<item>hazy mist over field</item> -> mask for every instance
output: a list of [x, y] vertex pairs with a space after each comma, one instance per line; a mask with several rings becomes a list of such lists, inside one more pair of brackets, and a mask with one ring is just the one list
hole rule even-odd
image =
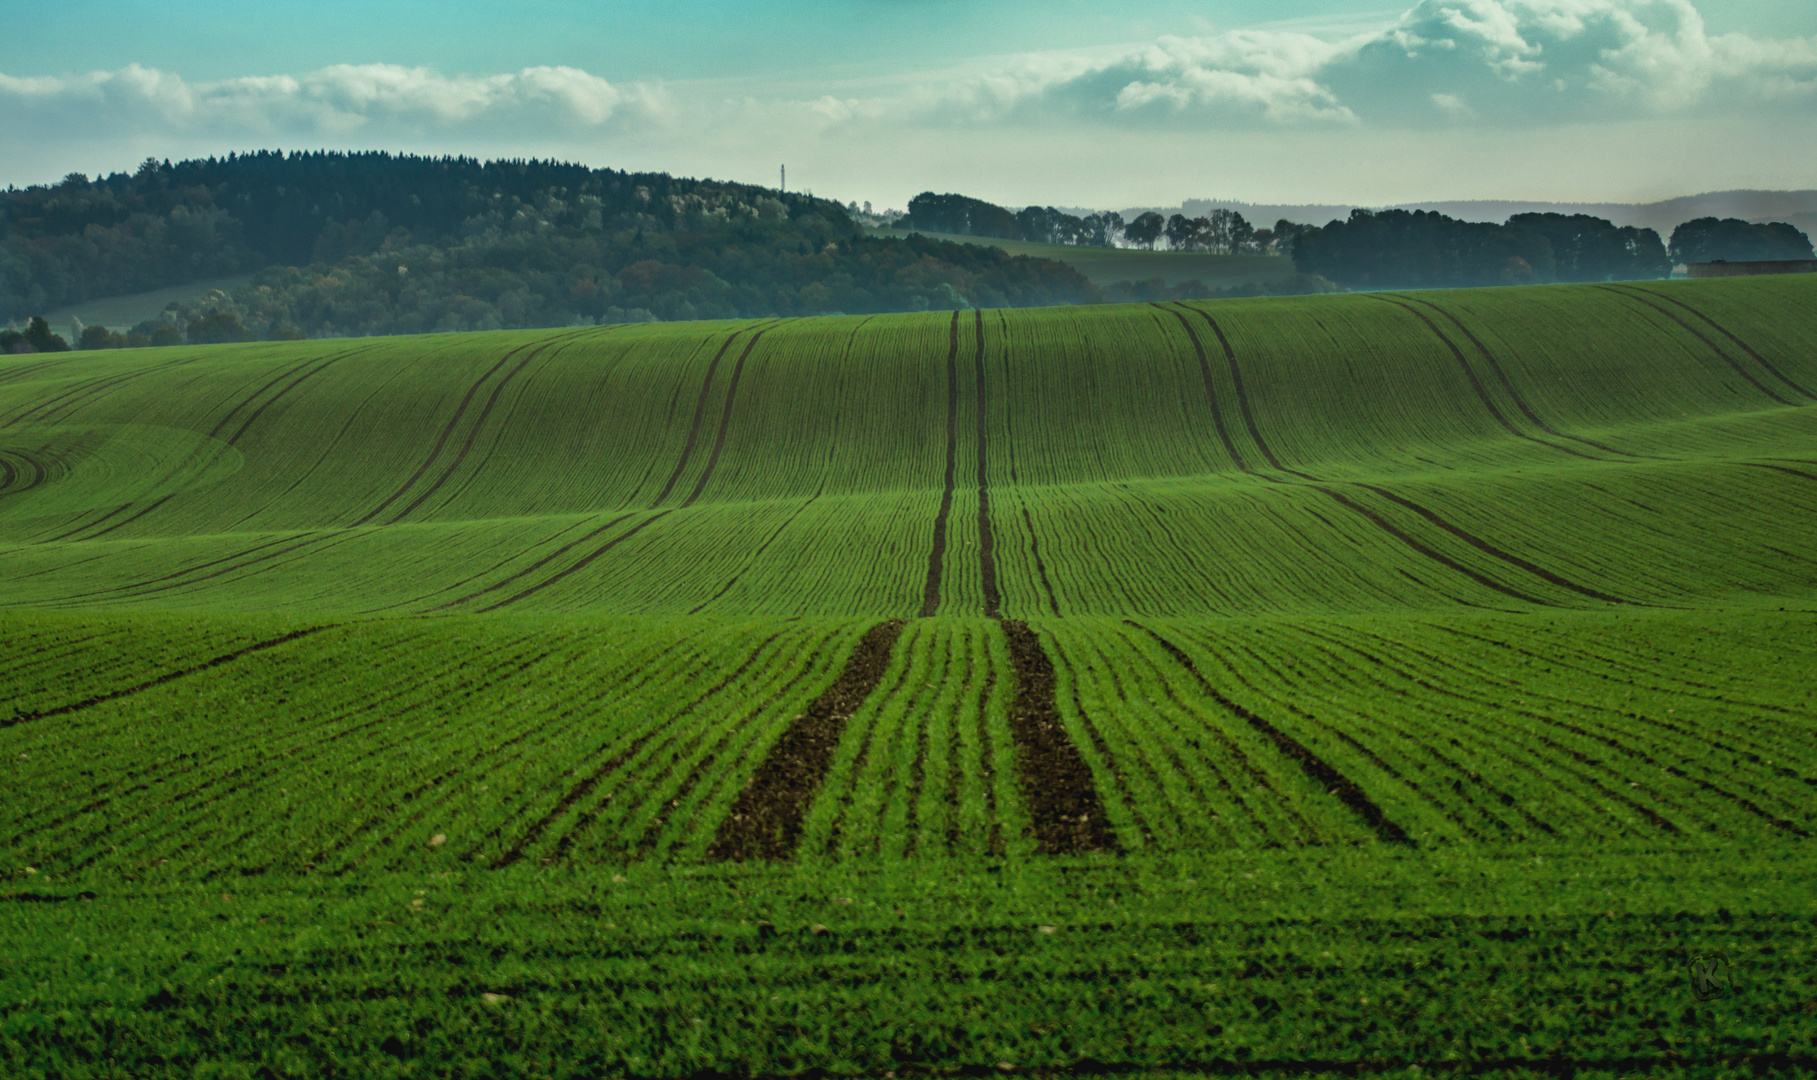
[[516, 5], [296, 3], [247, 9], [204, 0], [160, 4], [89, 0], [46, 7], [8, 0], [9, 46], [0, 71], [0, 181], [20, 185], [125, 168], [147, 156], [174, 159], [258, 148], [366, 148], [548, 158], [772, 184], [785, 161], [793, 188], [896, 206], [930, 186], [1003, 202], [1123, 207], [1210, 196], [1280, 204], [1486, 198], [1640, 202], [1720, 188], [1809, 188], [1817, 158], [1817, 7], [1783, 0], [1429, 0], [1401, 10], [1368, 0], [1094, 5], [1084, 3], [820, 2], [782, 5], [689, 0], [662, 6], [544, 1]]

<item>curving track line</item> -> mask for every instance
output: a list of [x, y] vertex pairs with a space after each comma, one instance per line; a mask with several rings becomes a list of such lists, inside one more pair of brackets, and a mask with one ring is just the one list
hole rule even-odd
[[[1462, 370], [1476, 395], [1485, 408], [1502, 428], [1514, 437], [1587, 460], [1603, 460], [1570, 448], [1556, 445], [1521, 431], [1508, 419], [1493, 401], [1473, 368], [1458, 345], [1435, 324], [1432, 319], [1403, 300], [1378, 293], [1370, 293], [1365, 295], [1401, 308], [1416, 317], [1447, 347]], [[1503, 374], [1501, 382], [1530, 420], [1549, 432], [1552, 430], [1534, 415]], [[1500, 367], [1491, 360], [1497, 374], [1501, 374]]]
[[723, 451], [734, 408], [736, 395], [746, 361], [767, 330], [758, 330], [748, 341], [735, 364], [725, 397], [722, 414], [714, 445], [707, 463], [692, 492], [681, 505], [681, 510], [691, 507], [699, 498], [713, 474]]
[[1496, 357], [1468, 326], [1453, 312], [1419, 296], [1405, 296], [1399, 298], [1426, 306], [1446, 317], [1467, 337], [1489, 365], [1507, 394], [1530, 422], [1552, 436], [1577, 442], [1608, 453], [1626, 457], [1654, 460], [1672, 460], [1651, 455], [1637, 454], [1621, 450], [1574, 435], [1558, 431], [1538, 416], [1515, 387]]
[[986, 348], [984, 323], [981, 310], [974, 309], [976, 328], [976, 411], [978, 522], [980, 541], [981, 586], [985, 607], [985, 617], [999, 619], [1001, 603], [994, 552], [995, 548], [990, 519], [989, 490], [987, 472], [988, 430], [987, 419], [987, 385], [984, 359]]
[[1796, 403], [1784, 398], [1758, 380], [1714, 341], [1673, 312], [1641, 296], [1636, 296], [1633, 292], [1648, 292], [1644, 290], [1629, 291], [1615, 285], [1599, 285], [1594, 287], [1647, 307], [1670, 319], [1707, 346], [1737, 374], [1762, 393], [1782, 405], [1797, 407]]
[[[1255, 471], [1239, 461], [1239, 467], [1247, 474], [1272, 483], [1316, 490], [1367, 521], [1418, 554], [1503, 595], [1540, 606], [1555, 606], [1546, 601], [1502, 584], [1443, 554], [1391, 523], [1377, 513], [1327, 486], [1331, 481], [1282, 467], [1262, 437], [1254, 420], [1240, 376], [1240, 366], [1225, 335], [1210, 314], [1197, 308], [1186, 308], [1201, 316], [1211, 327], [1224, 348], [1247, 428], [1266, 459], [1279, 470], [1308, 481], [1304, 485]], [[1388, 496], [1396, 503], [1413, 510], [1426, 520], [1469, 543], [1473, 547], [1513, 567], [1533, 574], [1554, 585], [1568, 581], [1472, 535], [1434, 512], [1399, 496]], [[1601, 599], [1606, 595], [1574, 584], [1563, 585], [1572, 591]], [[1215, 405], [1215, 394], [1209, 382], [1209, 368], [1206, 364], [1208, 396]], [[1349, 482], [1382, 495], [1382, 489], [1358, 482]], [[1193, 341], [1203, 360], [1204, 354], [1195, 335]], [[1220, 431], [1229, 447], [1229, 438], [1220, 424]], [[1609, 598], [1612, 602], [1629, 603]]]
[[1691, 313], [1735, 343], [1766, 370], [1792, 389], [1806, 396], [1817, 400], [1817, 395], [1792, 380], [1738, 336], [1697, 309], [1679, 299], [1656, 290], [1629, 284], [1615, 284], [1611, 286], [1632, 293], [1645, 293], [1658, 299], [1664, 300]]

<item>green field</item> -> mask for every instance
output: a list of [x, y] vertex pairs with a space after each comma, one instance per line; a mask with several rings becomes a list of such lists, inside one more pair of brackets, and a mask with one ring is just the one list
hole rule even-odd
[[[1793, 277], [708, 323], [0, 357], [0, 895], [0, 1075], [27, 1077], [868, 1075], [1817, 1075], [1817, 543], [1817, 280]], [[1694, 976], [1717, 953], [1729, 980], [1713, 995]]]
[[[1122, 282], [1140, 282], [1158, 278], [1170, 286], [1196, 280], [1211, 289], [1277, 281], [1294, 273], [1293, 261], [1285, 256], [1227, 254], [1187, 251], [1163, 251], [1056, 244], [913, 230], [934, 239], [1002, 248], [1006, 253], [1049, 259], [1069, 265], [1097, 286], [1106, 287]], [[879, 236], [908, 235], [901, 230], [876, 230]]]

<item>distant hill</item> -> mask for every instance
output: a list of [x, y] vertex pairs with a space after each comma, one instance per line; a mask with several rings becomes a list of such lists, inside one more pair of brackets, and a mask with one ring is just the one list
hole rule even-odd
[[[1426, 201], [1397, 204], [1387, 209], [1424, 209], [1467, 221], [1500, 222], [1519, 213], [1585, 214], [1606, 219], [1617, 225], [1656, 229], [1665, 238], [1681, 223], [1701, 217], [1734, 217], [1754, 222], [1785, 221], [1808, 233], [1817, 231], [1817, 190], [1780, 191], [1734, 190], [1686, 196], [1649, 203], [1573, 203], [1503, 200]], [[1362, 204], [1260, 204], [1232, 200], [1190, 199], [1174, 207], [1135, 207], [1121, 211], [1126, 220], [1150, 209], [1165, 215], [1182, 213], [1189, 217], [1203, 215], [1216, 208], [1234, 209], [1257, 225], [1269, 225], [1280, 219], [1316, 225], [1345, 218]]]

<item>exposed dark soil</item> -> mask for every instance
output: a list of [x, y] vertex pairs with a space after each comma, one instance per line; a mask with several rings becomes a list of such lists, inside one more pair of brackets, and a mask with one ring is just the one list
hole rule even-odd
[[1055, 703], [1056, 682], [1054, 669], [1036, 634], [1021, 620], [1002, 620], [1017, 681], [1017, 690], [1009, 712], [1009, 726], [1017, 748], [1018, 776], [1041, 853], [1068, 854], [1092, 851], [1121, 852], [1095, 785], [1091, 771], [1068, 736]]
[[807, 810], [830, 769], [846, 722], [863, 704], [883, 677], [894, 645], [906, 623], [899, 619], [877, 624], [860, 640], [835, 683], [822, 693], [779, 739], [736, 800], [705, 855], [710, 860], [788, 859], [799, 842]]
[[1296, 740], [1263, 718], [1226, 697], [1214, 688], [1181, 649], [1151, 629], [1133, 621], [1126, 620], [1127, 624], [1149, 635], [1194, 676], [1206, 694], [1224, 708], [1250, 724], [1252, 728], [1275, 744], [1283, 753], [1297, 762], [1305, 774], [1317, 784], [1325, 788], [1365, 821], [1383, 841], [1413, 845], [1414, 841], [1377, 806], [1361, 788]]
[[946, 462], [944, 476], [944, 492], [936, 520], [920, 617], [932, 617], [938, 609], [947, 537], [947, 526], [953, 495], [956, 459], [956, 430], [958, 399], [957, 354], [958, 348], [959, 314], [955, 310], [949, 332], [949, 353], [947, 361], [948, 405], [946, 428]]
[[975, 310], [976, 324], [977, 450], [978, 523], [980, 538], [981, 585], [985, 606], [985, 615], [990, 618], [999, 618], [1001, 602], [994, 556], [994, 539], [991, 527], [987, 463], [988, 438], [987, 415], [987, 387], [984, 361], [985, 351], [985, 329], [981, 311]]

